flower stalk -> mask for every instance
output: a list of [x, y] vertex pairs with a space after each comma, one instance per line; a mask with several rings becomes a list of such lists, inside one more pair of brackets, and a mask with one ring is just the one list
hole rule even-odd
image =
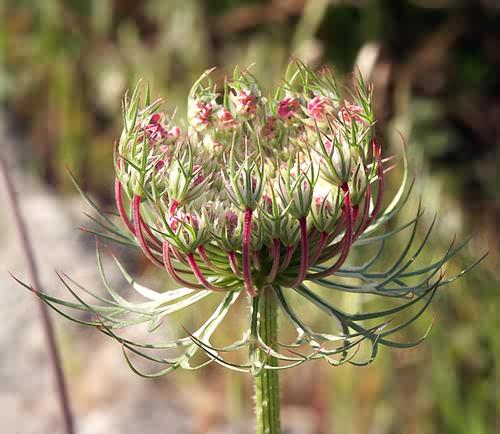
[[117, 209], [120, 217], [130, 232], [133, 234], [135, 233], [135, 229], [127, 214], [123, 201], [123, 194], [122, 189], [123, 191], [122, 185], [118, 177], [115, 177], [115, 197]]
[[243, 273], [244, 285], [247, 292], [249, 296], [254, 297], [256, 293], [253, 283], [253, 280], [251, 272], [250, 243], [252, 220], [252, 211], [250, 208], [246, 208], [244, 216], [243, 233], [242, 255], [243, 267]]
[[[275, 369], [278, 365], [277, 360], [265, 352], [261, 352], [259, 357], [260, 361], [263, 365], [267, 365], [270, 369], [264, 369], [254, 377], [255, 391], [256, 434], [281, 434], [280, 421], [280, 396], [279, 371]], [[267, 286], [259, 293], [260, 301], [260, 312], [259, 335], [263, 342], [273, 349], [277, 349], [276, 345], [278, 337], [278, 307], [275, 294], [271, 286]]]

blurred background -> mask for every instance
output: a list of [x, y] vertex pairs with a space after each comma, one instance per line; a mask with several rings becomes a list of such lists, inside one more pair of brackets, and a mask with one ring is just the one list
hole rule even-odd
[[[401, 334], [401, 340], [421, 337], [434, 317], [433, 331], [419, 347], [406, 351], [381, 350], [378, 359], [368, 367], [343, 366], [335, 369], [319, 361], [282, 374], [283, 423], [288, 434], [375, 434], [491, 434], [500, 432], [500, 300], [499, 291], [500, 181], [498, 177], [500, 134], [500, 2], [496, 0], [308, 0], [143, 0], [3, 0], [0, 5], [0, 153], [8, 156], [35, 247], [45, 289], [56, 295], [66, 295], [54, 275], [54, 268], [62, 269], [89, 288], [99, 286], [92, 238], [75, 229], [86, 222], [82, 212], [88, 210], [77, 195], [65, 169], [69, 166], [84, 189], [105, 209], [112, 209], [112, 146], [121, 129], [120, 102], [124, 92], [142, 77], [151, 83], [154, 95], [165, 97], [165, 111], [177, 109], [181, 118], [185, 112], [186, 96], [192, 82], [207, 68], [216, 65], [218, 74], [255, 63], [252, 70], [266, 91], [277, 85], [289, 59], [294, 54], [316, 69], [328, 64], [347, 86], [356, 67], [374, 86], [374, 104], [384, 153], [401, 155], [401, 134], [407, 142], [412, 172], [418, 176], [415, 191], [400, 222], [411, 217], [421, 196], [426, 212], [421, 236], [437, 210], [439, 223], [422, 261], [436, 259], [455, 237], [476, 236], [446, 269], [455, 274], [488, 250], [490, 255], [473, 271], [439, 292], [428, 314]], [[168, 377], [149, 381], [136, 376], [127, 367], [118, 344], [95, 331], [84, 329], [54, 315], [79, 433], [95, 434], [114, 433], [252, 433], [251, 378], [212, 366], [193, 373], [176, 372]], [[27, 278], [3, 195], [0, 216], [0, 349], [0, 433], [60, 433], [59, 415], [33, 297], [13, 282], [6, 271]], [[134, 252], [123, 253], [135, 276], [160, 288], [170, 284]], [[339, 295], [340, 305], [363, 309], [364, 299]], [[395, 255], [401, 243], [390, 243]], [[123, 286], [123, 282], [111, 274], [111, 281]]]

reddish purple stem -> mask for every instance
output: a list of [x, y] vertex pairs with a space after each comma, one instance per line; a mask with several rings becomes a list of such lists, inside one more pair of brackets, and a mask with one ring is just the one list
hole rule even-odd
[[[178, 250], [174, 249], [172, 249], [175, 259], [181, 263], [185, 265], [188, 265], [187, 260], [180, 254]], [[183, 272], [184, 274], [188, 274], [188, 272], [186, 271], [180, 271], [179, 269], [179, 272]]]
[[228, 256], [229, 262], [231, 269], [236, 276], [241, 277], [241, 274], [235, 252], [228, 252]]
[[151, 262], [160, 267], [163, 268], [162, 262], [156, 258], [147, 243], [144, 237], [142, 230], [142, 225], [143, 225], [141, 216], [140, 211], [141, 197], [135, 194], [132, 203], [133, 210], [134, 230], [137, 239], [142, 250], [145, 255]]
[[135, 234], [134, 227], [128, 216], [123, 203], [123, 189], [120, 181], [117, 176], [115, 179], [115, 199], [117, 208], [120, 216], [122, 220], [132, 234]]
[[172, 201], [169, 208], [170, 215], [172, 215], [173, 216], [177, 210], [179, 203], [176, 201]]
[[336, 262], [330, 267], [324, 271], [307, 275], [307, 279], [314, 279], [327, 277], [335, 273], [346, 260], [352, 244], [352, 238], [353, 214], [351, 205], [349, 188], [346, 182], [345, 184], [342, 185], [342, 190], [345, 192], [344, 205], [343, 209], [346, 216], [346, 227], [345, 234], [343, 240], [342, 250], [340, 255]]
[[217, 266], [211, 261], [206, 252], [206, 248], [202, 245], [198, 247], [198, 252], [203, 261], [207, 267], [211, 269], [213, 271], [227, 271], [222, 268]]
[[242, 249], [243, 275], [244, 285], [248, 295], [252, 297], [256, 297], [256, 292], [253, 284], [253, 280], [251, 272], [250, 253], [251, 228], [252, 222], [252, 210], [248, 207], [245, 212], [244, 221], [243, 234]]
[[355, 241], [361, 234], [365, 227], [365, 225], [368, 220], [369, 209], [371, 196], [371, 187], [370, 183], [368, 183], [365, 194], [365, 201], [363, 207], [363, 212], [359, 226], [355, 233], [353, 237], [353, 241]]
[[307, 224], [306, 217], [300, 217], [299, 221], [301, 240], [301, 251], [300, 264], [299, 271], [296, 278], [290, 285], [290, 287], [295, 287], [299, 285], [304, 279], [306, 275], [309, 264], [308, 263], [309, 252], [308, 243]]
[[179, 284], [186, 287], [196, 290], [205, 289], [203, 285], [195, 284], [185, 280], [178, 275], [175, 269], [172, 264], [170, 253], [170, 247], [167, 241], [164, 241], [162, 250], [164, 267], [171, 277]]
[[[343, 245], [343, 240], [331, 246], [330, 251], [323, 256], [320, 256], [319, 263], [322, 263], [331, 259], [338, 254], [341, 249]], [[328, 239], [327, 243], [334, 240], [339, 234], [343, 228], [344, 221], [346, 220], [346, 215], [344, 211], [342, 214], [342, 224], [340, 223], [337, 224], [335, 229], [332, 233], [328, 234]]]
[[284, 259], [279, 268], [279, 271], [284, 271], [289, 265], [291, 261], [294, 252], [296, 248], [296, 246], [286, 246]]
[[321, 231], [319, 240], [314, 253], [308, 262], [312, 265], [314, 265], [319, 258], [325, 247], [327, 243], [329, 236], [328, 232], [322, 232]]
[[154, 235], [150, 228], [145, 222], [142, 216], [143, 215], [140, 216], [141, 222], [141, 226], [145, 231], [155, 245], [159, 248], [160, 248], [162, 244], [158, 238]]
[[353, 221], [353, 226], [355, 225], [358, 217], [359, 211], [359, 207], [358, 205], [354, 205], [353, 207], [352, 205]]
[[220, 287], [216, 286], [210, 283], [205, 277], [199, 267], [197, 263], [193, 253], [187, 254], [187, 260], [195, 276], [203, 287], [212, 291], [223, 292], [227, 289]]

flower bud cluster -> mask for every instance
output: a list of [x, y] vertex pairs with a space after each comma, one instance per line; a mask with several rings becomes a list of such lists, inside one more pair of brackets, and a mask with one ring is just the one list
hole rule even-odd
[[[160, 108], [160, 101], [142, 103], [141, 86], [124, 103], [124, 128], [117, 147], [116, 168], [116, 201], [122, 218], [149, 259], [160, 267], [165, 267], [175, 280], [190, 287], [226, 290], [243, 286], [252, 297], [266, 281], [293, 287], [318, 274], [331, 275], [340, 267], [357, 237], [376, 220], [383, 194], [383, 171], [380, 148], [374, 138], [374, 122], [369, 91], [358, 82], [352, 101], [343, 101], [331, 72], [318, 74], [298, 62], [295, 71], [277, 91], [275, 98], [265, 98], [256, 80], [249, 72], [237, 70], [231, 80], [226, 80], [219, 93], [208, 70], [194, 85], [189, 95], [187, 126], [177, 126]], [[335, 263], [319, 274], [313, 272], [318, 265], [330, 262], [336, 258]], [[196, 276], [196, 281], [186, 280], [182, 275], [187, 273]], [[377, 184], [374, 194], [370, 184]]]
[[[148, 260], [165, 270], [181, 287], [161, 292], [142, 286], [129, 275], [115, 256], [116, 263], [133, 290], [148, 301], [127, 300], [109, 285], [98, 247], [97, 256], [100, 272], [109, 297], [83, 290], [103, 304], [89, 304], [78, 295], [69, 276], [58, 276], [79, 302], [60, 300], [22, 283], [51, 307], [77, 323], [91, 325], [120, 342], [129, 366], [140, 375], [155, 377], [183, 368], [192, 370], [212, 362], [257, 376], [267, 369], [286, 369], [321, 357], [334, 366], [344, 363], [369, 364], [376, 356], [380, 345], [396, 348], [410, 348], [422, 341], [404, 342], [390, 338], [422, 316], [438, 289], [472, 269], [481, 259], [455, 275], [445, 279], [441, 270], [467, 243], [449, 247], [439, 259], [419, 267], [414, 265], [428, 240], [433, 226], [414, 249], [420, 213], [405, 225], [389, 229], [387, 224], [405, 204], [411, 191], [405, 157], [403, 180], [387, 206], [382, 208], [385, 167], [375, 135], [370, 91], [360, 77], [347, 102], [341, 95], [331, 73], [316, 73], [297, 60], [273, 96], [266, 98], [250, 73], [239, 70], [217, 90], [209, 71], [202, 75], [189, 92], [187, 124], [178, 124], [160, 109], [160, 101], [150, 102], [149, 89], [139, 85], [123, 105], [123, 129], [115, 150], [115, 194], [117, 209], [126, 229], [121, 228], [81, 192], [100, 217], [92, 220], [106, 230], [95, 235], [141, 249]], [[194, 306], [209, 296], [218, 299], [216, 309], [197, 329], [156, 344], [127, 340], [116, 330], [147, 323], [151, 332], [159, 327], [166, 316]], [[315, 288], [405, 300], [400, 305], [364, 313], [342, 310]], [[222, 347], [210, 340], [239, 297], [250, 296], [250, 308], [236, 314], [248, 317], [243, 333], [231, 331], [239, 339]], [[324, 318], [332, 318], [339, 328], [333, 333], [318, 332], [292, 306], [291, 292], [302, 303], [318, 309]], [[396, 259], [380, 261], [386, 241], [407, 228], [411, 228], [411, 234]], [[269, 332], [277, 318], [278, 310], [296, 333], [295, 341]], [[354, 246], [377, 246], [374, 253], [361, 264], [345, 264]], [[129, 352], [161, 365], [163, 369], [152, 374], [141, 373], [128, 356]], [[361, 345], [368, 345], [367, 359], [360, 361], [356, 356]], [[403, 321], [391, 326], [395, 314], [409, 309]], [[234, 352], [248, 354], [245, 360], [225, 355]], [[203, 349], [208, 359], [201, 362], [196, 355]], [[168, 350], [165, 358], [156, 355], [159, 349]], [[82, 322], [81, 311], [89, 313], [88, 319]], [[387, 265], [386, 270], [380, 270], [381, 261]]]

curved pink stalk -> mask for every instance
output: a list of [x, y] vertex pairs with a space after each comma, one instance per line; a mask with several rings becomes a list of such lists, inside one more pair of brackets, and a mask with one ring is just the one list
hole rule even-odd
[[346, 216], [346, 227], [341, 254], [335, 263], [330, 267], [322, 272], [306, 274], [308, 279], [314, 279], [326, 277], [336, 272], [345, 261], [347, 257], [351, 247], [352, 243], [352, 239], [353, 213], [351, 205], [349, 188], [346, 182], [342, 185], [342, 189], [345, 193], [343, 210]]
[[141, 197], [137, 195], [134, 195], [132, 203], [133, 212], [134, 228], [134, 232], [141, 248], [146, 257], [153, 263], [159, 267], [163, 268], [162, 262], [156, 258], [147, 243], [144, 237], [142, 230], [142, 219], [140, 213], [140, 209]]
[[173, 216], [175, 213], [179, 205], [179, 203], [175, 200], [171, 202], [169, 209], [170, 214]]
[[[341, 249], [343, 245], [343, 239], [330, 247], [329, 252], [326, 252], [324, 256], [320, 256], [318, 260], [320, 264], [331, 259], [337, 255]], [[333, 232], [328, 234], [328, 238], [326, 243], [327, 247], [329, 242], [334, 240], [340, 233], [344, 226], [343, 226], [346, 221], [346, 214], [343, 212], [341, 217], [342, 221], [337, 223], [335, 230]]]
[[289, 265], [291, 261], [293, 254], [296, 250], [296, 246], [286, 246], [285, 253], [285, 255], [282, 263], [280, 264], [279, 271], [284, 271]]
[[228, 256], [229, 262], [231, 269], [233, 272], [237, 277], [241, 277], [241, 271], [240, 273], [238, 262], [234, 251], [230, 252], [228, 252]]
[[214, 285], [207, 280], [200, 269], [197, 263], [193, 253], [189, 253], [186, 258], [194, 274], [200, 283], [204, 287], [209, 290], [220, 292], [224, 292], [228, 289], [220, 287]]
[[169, 275], [171, 276], [174, 281], [183, 286], [196, 290], [205, 289], [203, 285], [196, 284], [185, 280], [179, 276], [172, 263], [170, 253], [170, 246], [167, 241], [164, 241], [162, 249], [163, 259], [164, 266]]
[[299, 271], [296, 278], [290, 285], [290, 287], [295, 287], [299, 285], [304, 279], [306, 275], [309, 264], [308, 262], [309, 256], [308, 236], [307, 231], [307, 224], [306, 217], [301, 217], [299, 220], [300, 233], [301, 237], [301, 251]]
[[131, 233], [135, 234], [134, 227], [128, 216], [124, 206], [123, 199], [123, 189], [120, 180], [115, 176], [115, 189], [114, 187], [115, 195], [115, 200], [116, 204], [120, 217]]
[[322, 232], [321, 231], [319, 240], [316, 246], [315, 251], [309, 260], [310, 265], [314, 265], [319, 258], [325, 247], [327, 243], [329, 237], [329, 233], [327, 232]]
[[207, 254], [205, 247], [201, 244], [198, 248], [198, 252], [203, 261], [207, 267], [213, 271], [221, 271], [226, 272], [227, 270], [214, 264], [210, 259]]
[[[188, 265], [187, 260], [180, 254], [178, 250], [174, 249], [172, 249], [175, 259], [181, 263], [185, 265]], [[185, 274], [188, 274], [188, 272], [186, 271], [181, 271]], [[180, 269], [179, 272], [181, 272]]]
[[275, 238], [273, 241], [272, 264], [267, 280], [270, 284], [271, 283], [275, 280], [278, 270], [280, 261], [280, 252], [281, 242], [279, 238]]
[[353, 220], [353, 227], [356, 224], [359, 212], [359, 204], [358, 206], [357, 204], [352, 206]]
[[242, 249], [243, 275], [244, 285], [248, 295], [252, 297], [256, 296], [256, 292], [253, 284], [253, 280], [251, 272], [250, 255], [251, 223], [252, 225], [252, 209], [247, 208], [245, 212], [244, 220]]
[[142, 216], [140, 214], [141, 226], [145, 231], [146, 233], [153, 243], [154, 244], [159, 248], [160, 248], [162, 244], [161, 243], [159, 239], [154, 235], [149, 226], [150, 225], [147, 225]]
[[360, 223], [353, 237], [353, 241], [354, 241], [361, 235], [362, 231], [365, 227], [365, 225], [368, 220], [369, 210], [371, 195], [371, 187], [370, 183], [368, 183], [366, 188], [365, 195], [365, 199], [363, 207], [363, 212]]

